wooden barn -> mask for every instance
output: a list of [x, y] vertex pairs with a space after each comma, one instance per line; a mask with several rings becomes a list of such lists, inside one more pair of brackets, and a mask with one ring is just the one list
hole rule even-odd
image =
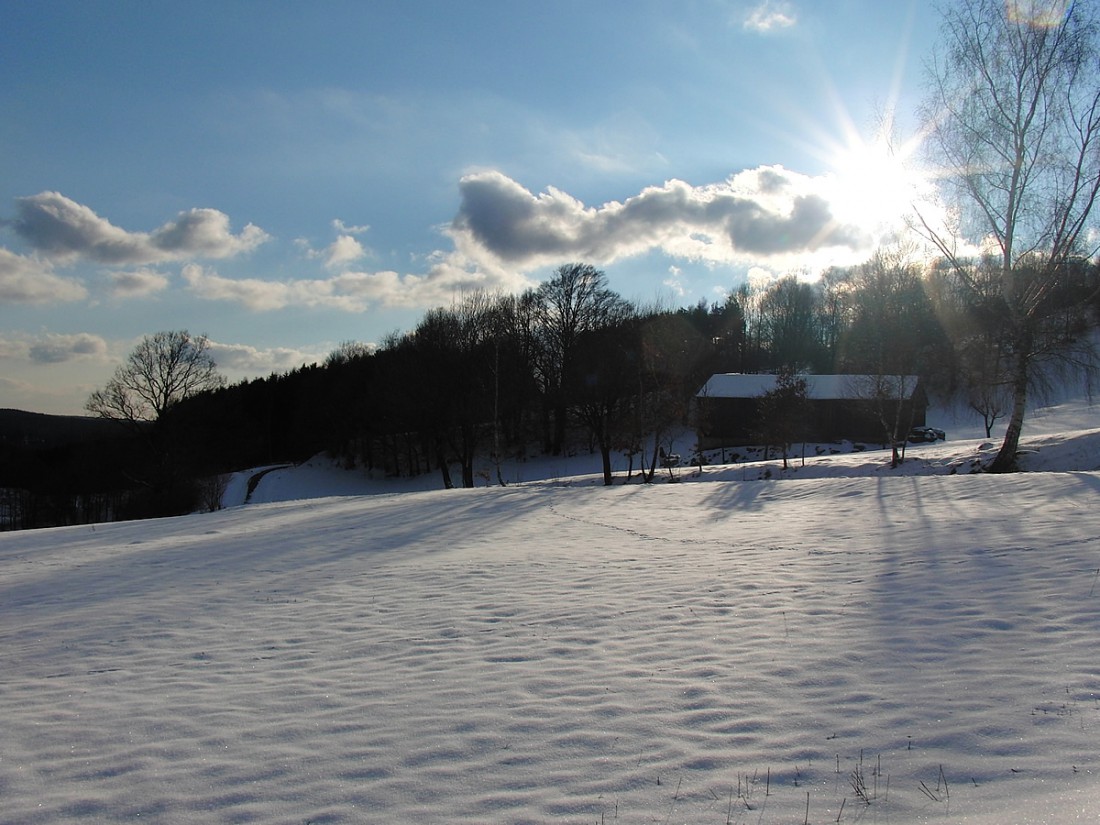
[[[882, 420], [897, 421], [897, 436], [903, 439], [910, 428], [925, 425], [927, 398], [916, 376], [830, 375], [804, 375], [807, 386], [807, 407], [804, 439], [809, 442], [838, 442], [843, 440], [880, 444], [887, 441]], [[758, 408], [760, 397], [775, 388], [777, 379], [774, 374], [714, 374], [695, 396], [695, 420], [700, 449], [752, 444], [760, 427]]]

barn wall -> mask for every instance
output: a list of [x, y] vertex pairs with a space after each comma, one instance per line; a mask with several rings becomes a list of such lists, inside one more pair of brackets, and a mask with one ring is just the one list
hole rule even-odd
[[[808, 410], [805, 440], [812, 442], [836, 442], [845, 440], [875, 444], [883, 443], [884, 435], [874, 401], [846, 399], [807, 399]], [[737, 446], [755, 443], [754, 431], [758, 428], [758, 398], [697, 398], [698, 409], [697, 430], [700, 447], [704, 449]], [[911, 426], [924, 426], [926, 407], [922, 397], [918, 392], [916, 400], [904, 402], [899, 428], [899, 435], [904, 435]]]

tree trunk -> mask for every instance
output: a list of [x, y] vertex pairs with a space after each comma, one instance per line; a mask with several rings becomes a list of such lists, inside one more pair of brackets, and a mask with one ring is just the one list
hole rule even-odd
[[1017, 452], [1026, 410], [1028, 386], [1028, 378], [1030, 370], [1030, 358], [1026, 348], [1022, 348], [1017, 355], [1013, 379], [1013, 405], [1004, 440], [996, 457], [987, 469], [993, 473], [1012, 472], [1017, 469]]
[[465, 447], [462, 452], [460, 460], [462, 473], [463, 488], [469, 489], [474, 488], [475, 484], [474, 469], [474, 460], [475, 456], [473, 450]]
[[449, 490], [454, 488], [454, 484], [451, 476], [449, 467], [445, 459], [440, 458], [438, 467], [441, 473], [444, 488]]
[[642, 474], [644, 483], [652, 483], [659, 460], [660, 450], [660, 441], [661, 433], [658, 429], [654, 434], [653, 450], [648, 468], [645, 467], [644, 456], [643, 459], [643, 470]]
[[468, 425], [463, 425], [460, 429], [459, 435], [460, 441], [456, 449], [460, 461], [464, 488], [471, 488], [475, 487], [474, 465], [477, 449], [477, 439], [476, 428]]
[[440, 470], [445, 489], [449, 490], [454, 488], [454, 484], [451, 475], [446, 454], [443, 447], [442, 440], [437, 436], [435, 439], [435, 449], [438, 468]]
[[540, 419], [544, 454], [551, 454], [553, 447], [553, 441], [551, 433], [551, 418], [549, 402], [544, 398], [541, 406], [540, 415]]
[[566, 423], [566, 408], [564, 402], [560, 402], [554, 404], [553, 417], [553, 428], [551, 448], [552, 455], [560, 455], [563, 453], [565, 437]]

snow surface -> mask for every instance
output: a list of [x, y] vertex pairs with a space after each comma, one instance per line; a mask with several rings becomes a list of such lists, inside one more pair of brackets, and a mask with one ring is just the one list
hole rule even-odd
[[[598, 478], [569, 472], [592, 457], [508, 466], [509, 487], [394, 492], [396, 484], [315, 462], [265, 473], [247, 505], [181, 518], [0, 534], [0, 822], [327, 823], [1063, 823], [1100, 821], [1100, 538], [1100, 435], [1093, 410], [1070, 404], [1034, 415], [1026, 439], [1028, 473], [1004, 476], [968, 473], [983, 451], [981, 438], [910, 447], [907, 463], [891, 471], [885, 453], [826, 454], [782, 473], [777, 462], [673, 471], [680, 483], [598, 485]], [[231, 480], [226, 499], [244, 501], [249, 473]]]

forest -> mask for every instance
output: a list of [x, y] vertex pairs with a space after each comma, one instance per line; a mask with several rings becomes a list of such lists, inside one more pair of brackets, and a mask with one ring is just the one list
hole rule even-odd
[[[154, 335], [137, 383], [154, 384], [155, 369], [168, 370], [167, 392], [150, 408], [134, 405], [134, 384], [113, 382], [89, 400], [89, 410], [117, 425], [88, 438], [1, 438], [4, 529], [178, 514], [217, 507], [219, 475], [246, 467], [300, 462], [323, 451], [347, 464], [395, 477], [438, 472], [443, 488], [500, 482], [484, 469], [497, 458], [587, 450], [603, 455], [607, 481], [613, 452], [636, 458], [642, 478], [652, 480], [663, 438], [674, 428], [693, 426], [691, 399], [710, 375], [716, 372], [917, 375], [935, 400], [964, 402], [993, 426], [1011, 408], [1012, 392], [1006, 379], [1017, 344], [992, 261], [975, 260], [962, 280], [957, 264], [928, 266], [905, 255], [880, 253], [860, 266], [830, 269], [814, 281], [790, 275], [756, 289], [744, 284], [719, 301], [675, 308], [636, 305], [609, 288], [605, 273], [586, 263], [563, 264], [542, 284], [519, 295], [473, 293], [425, 313], [414, 328], [371, 345], [349, 340], [333, 350], [324, 362], [227, 386], [199, 338], [180, 332]], [[1047, 288], [1030, 331], [1035, 364], [1032, 392], [1071, 373], [1090, 373], [1096, 362], [1091, 333], [1096, 328], [1100, 272], [1094, 262], [1071, 258], [1060, 272], [1056, 289]], [[187, 360], [207, 368], [205, 384], [180, 381]], [[168, 358], [165, 341], [179, 345]]]

